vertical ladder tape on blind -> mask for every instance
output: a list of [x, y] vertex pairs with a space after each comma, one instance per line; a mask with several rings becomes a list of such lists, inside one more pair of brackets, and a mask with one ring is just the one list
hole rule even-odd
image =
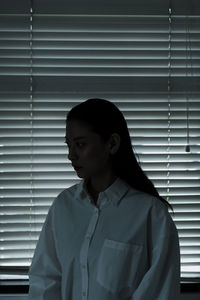
[[171, 133], [171, 118], [170, 120], [171, 114], [171, 15], [172, 13], [171, 4], [169, 0], [168, 18], [169, 24], [169, 28], [168, 47], [168, 88], [167, 86], [168, 92], [168, 106], [167, 129], [167, 197], [166, 197], [168, 202], [171, 202], [169, 201], [170, 195], [169, 197], [170, 189], [170, 151]]
[[[32, 253], [31, 244], [32, 238], [33, 224], [33, 220], [32, 220], [34, 212], [34, 204], [33, 185], [33, 4], [32, 0], [30, 0], [30, 191], [29, 189], [30, 195], [30, 204], [29, 221], [30, 219], [29, 226], [29, 246], [30, 258]], [[31, 264], [31, 260], [29, 257], [29, 261]]]

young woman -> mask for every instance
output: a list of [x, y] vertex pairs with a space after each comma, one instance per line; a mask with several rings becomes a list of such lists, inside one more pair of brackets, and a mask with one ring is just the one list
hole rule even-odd
[[180, 254], [178, 234], [176, 227], [168, 211], [169, 203], [159, 195], [153, 184], [147, 177], [138, 164], [132, 148], [130, 136], [124, 116], [114, 104], [108, 100], [95, 98], [87, 100], [72, 108], [67, 116], [66, 125], [66, 142], [68, 146], [68, 157], [77, 173], [78, 177], [82, 178], [80, 182], [62, 191], [54, 201], [50, 208], [37, 245], [29, 272], [30, 287], [28, 300], [175, 300], [179, 299], [180, 289]]

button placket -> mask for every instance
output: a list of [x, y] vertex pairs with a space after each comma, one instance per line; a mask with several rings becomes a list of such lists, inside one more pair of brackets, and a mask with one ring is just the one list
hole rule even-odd
[[88, 276], [88, 253], [90, 242], [94, 234], [95, 230], [99, 215], [99, 210], [96, 206], [94, 209], [94, 211], [92, 216], [87, 230], [86, 235], [81, 248], [80, 255], [80, 265], [82, 266], [81, 270], [82, 278], [82, 294], [83, 300], [87, 300], [88, 298], [88, 281], [89, 283]]

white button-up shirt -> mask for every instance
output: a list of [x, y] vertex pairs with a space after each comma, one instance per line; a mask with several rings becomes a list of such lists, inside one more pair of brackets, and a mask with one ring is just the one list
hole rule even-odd
[[162, 300], [178, 300], [180, 295], [180, 254], [178, 233], [175, 224], [170, 215], [166, 206], [158, 198], [137, 190], [118, 177], [107, 189], [99, 193], [97, 205], [93, 204], [86, 188], [86, 180], [82, 179], [79, 183], [64, 190], [57, 196], [50, 208], [47, 217], [40, 235], [29, 272], [29, 300]]

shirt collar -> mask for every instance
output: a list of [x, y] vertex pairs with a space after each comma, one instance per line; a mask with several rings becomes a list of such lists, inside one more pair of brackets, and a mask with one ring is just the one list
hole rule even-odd
[[[99, 193], [99, 199], [101, 199], [101, 197], [106, 197], [108, 201], [111, 201], [113, 205], [117, 205], [118, 203], [130, 187], [126, 181], [119, 177], [117, 177], [113, 183], [105, 190]], [[76, 196], [82, 200], [88, 199], [89, 194], [87, 189], [86, 184], [88, 180], [86, 179], [82, 179], [79, 183], [78, 185], [77, 192]]]

